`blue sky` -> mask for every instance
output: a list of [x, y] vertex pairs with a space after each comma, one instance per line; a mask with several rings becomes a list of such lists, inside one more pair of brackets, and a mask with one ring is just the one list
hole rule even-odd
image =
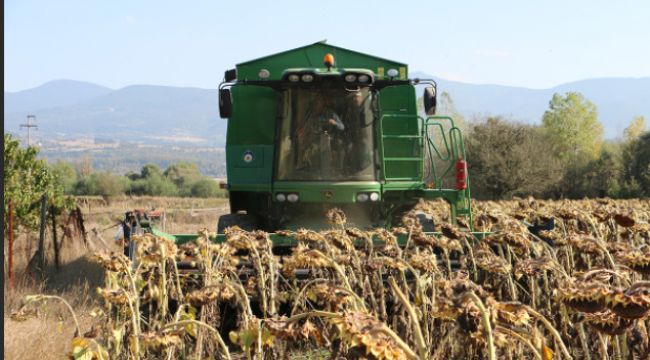
[[427, 1], [243, 1], [83, 0], [5, 0], [4, 49], [5, 91], [14, 91], [30, 88], [54, 79], [68, 79], [88, 81], [114, 88], [135, 84], [148, 84], [215, 88], [225, 70], [240, 62], [325, 39], [332, 44], [408, 63], [411, 70], [423, 71], [443, 78], [473, 83], [486, 83], [543, 88], [581, 79], [597, 77], [650, 77], [650, 1], [553, 0]]

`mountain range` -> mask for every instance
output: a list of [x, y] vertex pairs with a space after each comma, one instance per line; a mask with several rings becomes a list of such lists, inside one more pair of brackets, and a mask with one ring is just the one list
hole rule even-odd
[[[92, 83], [68, 80], [57, 80], [23, 91], [4, 93], [4, 120], [5, 132], [18, 133], [28, 114], [34, 114], [39, 128], [34, 137], [39, 141], [77, 138], [81, 137], [154, 144], [174, 143], [187, 145], [222, 146], [225, 142], [226, 121], [218, 117], [217, 89], [142, 85], [129, 86], [119, 89], [112, 89]], [[600, 120], [604, 124], [606, 138], [619, 137], [635, 115], [650, 118], [650, 77], [640, 78], [597, 78], [563, 84], [549, 89], [534, 89], [497, 85], [479, 85], [441, 79], [416, 71], [411, 77], [436, 78], [439, 93], [448, 91], [458, 111], [464, 116], [471, 119], [488, 115], [500, 116], [527, 123], [539, 123], [553, 94], [574, 91], [580, 92], [597, 106]]]

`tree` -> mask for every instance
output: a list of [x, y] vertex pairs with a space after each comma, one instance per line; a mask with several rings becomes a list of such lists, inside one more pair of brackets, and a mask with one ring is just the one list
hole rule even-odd
[[76, 164], [76, 169], [79, 176], [80, 177], [85, 177], [90, 175], [93, 171], [93, 164], [92, 157], [87, 155], [85, 155], [78, 160]]
[[210, 197], [215, 197], [219, 196], [221, 191], [217, 182], [209, 178], [205, 178], [198, 181], [193, 184], [191, 189], [191, 193], [193, 197], [201, 197], [205, 198]]
[[437, 111], [436, 111], [438, 115], [451, 117], [454, 121], [457, 127], [464, 131], [466, 128], [466, 122], [464, 118], [457, 109], [455, 103], [448, 92], [443, 91], [438, 99]]
[[63, 187], [65, 194], [72, 194], [74, 190], [74, 186], [77, 180], [77, 174], [75, 169], [70, 163], [60, 160], [50, 165], [50, 169], [52, 173], [56, 179]]
[[176, 164], [172, 164], [167, 168], [163, 174], [164, 176], [175, 184], [181, 196], [191, 196], [191, 190], [192, 184], [201, 179], [202, 177], [197, 165], [193, 163], [182, 161]]
[[561, 185], [563, 189], [563, 195], [572, 198], [595, 197], [618, 197], [620, 192], [620, 181], [623, 170], [621, 164], [620, 156], [608, 150], [603, 150], [598, 159], [589, 162], [583, 165], [578, 164], [567, 169]]
[[141, 172], [141, 178], [145, 179], [151, 177], [162, 177], [162, 171], [158, 165], [154, 164], [147, 164], [142, 167]]
[[596, 106], [577, 92], [568, 92], [565, 96], [555, 93], [549, 104], [549, 109], [543, 114], [542, 125], [545, 133], [553, 145], [555, 154], [564, 161], [574, 161], [578, 159], [591, 160], [598, 158], [603, 140], [603, 128], [598, 119]]
[[75, 193], [78, 195], [97, 195], [107, 197], [120, 195], [124, 192], [126, 179], [120, 176], [115, 175], [108, 172], [95, 172], [75, 183]]
[[643, 196], [650, 196], [650, 131], [644, 133], [636, 139], [627, 144], [623, 152], [623, 162], [626, 184], [623, 186], [633, 187], [637, 185], [639, 186], [638, 192], [629, 194], [629, 195], [638, 197]]
[[645, 120], [643, 116], [636, 116], [632, 121], [628, 127], [624, 131], [624, 136], [627, 141], [633, 141], [639, 138], [646, 130], [646, 125]]
[[63, 186], [57, 182], [55, 176], [45, 162], [37, 158], [39, 149], [35, 147], [20, 148], [20, 142], [9, 134], [4, 134], [4, 208], [7, 215], [8, 202], [11, 201], [18, 224], [30, 229], [36, 229], [39, 223], [39, 200], [46, 194], [48, 198], [48, 207], [64, 209], [71, 208], [73, 203], [71, 199], [64, 196]]
[[130, 193], [134, 195], [166, 196], [173, 196], [177, 194], [178, 190], [173, 182], [162, 176], [151, 176], [145, 179], [141, 178], [135, 180], [130, 183]]
[[492, 117], [483, 122], [474, 124], [467, 137], [467, 154], [470, 178], [472, 185], [472, 195], [477, 197], [494, 199], [510, 197], [514, 195], [544, 195], [558, 182], [562, 175], [561, 164], [552, 154], [546, 151], [539, 151], [549, 147], [548, 141], [539, 128], [533, 126], [515, 123], [496, 117]]

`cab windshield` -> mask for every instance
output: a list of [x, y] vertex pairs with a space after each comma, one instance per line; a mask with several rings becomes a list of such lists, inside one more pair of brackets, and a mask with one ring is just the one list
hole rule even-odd
[[315, 180], [348, 181], [375, 180], [373, 153], [373, 131], [376, 115], [376, 100], [373, 91], [367, 88], [350, 89], [340, 86], [328, 86], [324, 83], [322, 87], [308, 88], [291, 87], [285, 90], [282, 99], [278, 166], [276, 178], [280, 180]]

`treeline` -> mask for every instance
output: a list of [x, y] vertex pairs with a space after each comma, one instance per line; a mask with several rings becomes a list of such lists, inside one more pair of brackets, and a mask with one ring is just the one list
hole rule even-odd
[[218, 182], [201, 174], [196, 164], [187, 162], [180, 162], [170, 165], [163, 171], [158, 165], [152, 164], [144, 165], [139, 173], [130, 172], [122, 176], [105, 171], [94, 171], [88, 163], [73, 164], [63, 161], [58, 161], [50, 165], [50, 169], [63, 187], [65, 194], [74, 195], [96, 195], [108, 197], [124, 194], [131, 195], [170, 196], [193, 197], [226, 197], [226, 192], [219, 188]]
[[470, 122], [459, 121], [464, 131], [472, 193], [473, 197], [484, 199], [498, 199], [530, 195], [545, 198], [568, 198], [601, 197], [624, 198], [650, 196], [650, 136], [643, 117], [632, 118], [622, 139], [604, 141], [602, 125], [599, 121], [596, 106], [580, 94], [571, 92], [564, 95], [555, 94], [549, 104], [549, 108], [543, 116], [541, 125], [529, 125], [498, 117], [491, 117]]

